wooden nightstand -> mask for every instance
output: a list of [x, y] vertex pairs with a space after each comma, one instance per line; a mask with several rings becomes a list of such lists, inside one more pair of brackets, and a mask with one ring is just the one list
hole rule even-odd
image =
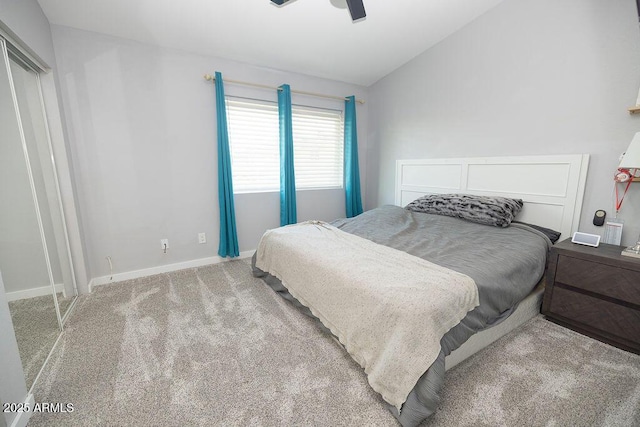
[[640, 259], [622, 256], [623, 246], [603, 244], [596, 248], [571, 243], [571, 240], [565, 240], [552, 247], [548, 266], [542, 312], [551, 321], [617, 347], [640, 354]]

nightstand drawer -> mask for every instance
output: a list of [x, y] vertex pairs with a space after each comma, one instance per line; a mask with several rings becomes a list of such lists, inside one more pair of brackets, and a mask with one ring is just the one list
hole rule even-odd
[[558, 264], [556, 274], [555, 281], [561, 283], [574, 287], [586, 290], [640, 306], [640, 271], [636, 271], [572, 257], [562, 255], [558, 257]]
[[640, 344], [640, 311], [572, 291], [556, 286], [553, 291], [548, 315], [557, 314], [580, 324], [592, 327], [611, 335], [623, 338], [636, 344]]

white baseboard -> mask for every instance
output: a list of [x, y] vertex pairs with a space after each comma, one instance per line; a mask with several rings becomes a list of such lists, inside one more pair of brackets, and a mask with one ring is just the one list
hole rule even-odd
[[[51, 286], [44, 286], [18, 291], [8, 292], [6, 293], [7, 301], [14, 301], [18, 300], [31, 298], [46, 295], [51, 295]], [[64, 294], [64, 284], [55, 284], [54, 287], [56, 293], [63, 292]]]
[[16, 416], [11, 424], [11, 427], [26, 427], [32, 415], [32, 410], [34, 406], [35, 402], [34, 395], [30, 393], [25, 397], [24, 403], [26, 407], [31, 409], [27, 412], [19, 412]]
[[133, 279], [185, 269], [198, 267], [225, 262], [235, 259], [240, 259], [252, 257], [256, 250], [241, 251], [239, 257], [231, 259], [218, 256], [204, 258], [165, 265], [127, 272], [113, 274], [112, 276], [105, 276], [92, 278], [88, 286], [90, 292], [92, 292], [94, 286], [98, 286]]

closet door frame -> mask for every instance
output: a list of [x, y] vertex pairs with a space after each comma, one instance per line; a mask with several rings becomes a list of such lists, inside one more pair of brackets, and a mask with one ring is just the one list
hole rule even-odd
[[[67, 220], [63, 204], [60, 186], [60, 181], [53, 147], [49, 124], [44, 101], [43, 91], [40, 74], [46, 71], [36, 63], [35, 63], [20, 50], [9, 43], [7, 43], [7, 50], [17, 59], [33, 71], [35, 76], [38, 93], [39, 102], [43, 120], [46, 136], [47, 148], [51, 164], [58, 209], [60, 213], [61, 220], [62, 234], [64, 241], [65, 254], [68, 259], [73, 290], [75, 293], [74, 298], [79, 295], [76, 279], [76, 275], [69, 237], [69, 231], [67, 225]], [[61, 316], [61, 321], [64, 326], [64, 324], [75, 302], [74, 301]], [[64, 294], [67, 296], [65, 287]]]
[[[49, 126], [44, 101], [40, 75], [45, 69], [21, 50], [12, 44], [0, 33], [0, 49], [8, 75], [16, 117], [18, 124], [22, 148], [28, 174], [33, 199], [36, 211], [36, 215], [45, 256], [45, 260], [51, 288], [54, 298], [59, 327], [62, 331], [69, 314], [75, 304], [78, 293], [75, 271], [70, 245], [65, 213], [62, 201], [62, 197]], [[18, 62], [27, 67], [35, 76], [41, 113], [45, 130], [46, 142], [46, 147], [51, 164], [58, 209], [60, 214], [65, 250], [65, 255], [68, 261], [70, 270], [70, 276], [75, 294], [74, 299], [63, 315], [61, 315], [56, 293], [51, 263], [39, 204], [29, 156], [26, 138], [24, 132], [22, 119], [15, 88], [10, 65], [11, 60]]]

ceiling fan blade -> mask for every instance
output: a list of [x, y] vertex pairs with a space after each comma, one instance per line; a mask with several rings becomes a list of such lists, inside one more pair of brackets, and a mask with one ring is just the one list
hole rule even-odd
[[366, 17], [365, 9], [362, 0], [347, 0], [347, 4], [353, 21], [355, 21]]
[[271, 2], [279, 6], [280, 6], [289, 1], [290, 0], [271, 0]]

